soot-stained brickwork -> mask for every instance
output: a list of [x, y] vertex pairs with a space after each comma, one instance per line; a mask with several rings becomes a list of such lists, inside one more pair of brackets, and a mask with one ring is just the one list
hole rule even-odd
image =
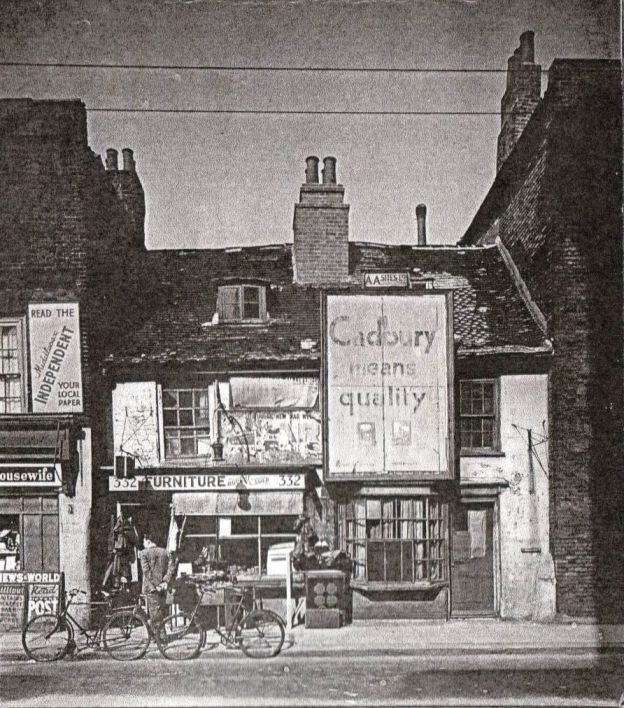
[[553, 341], [554, 357], [550, 380], [550, 448], [551, 540], [557, 579], [558, 612], [574, 615], [593, 615], [605, 620], [622, 617], [624, 578], [622, 546], [624, 539], [624, 483], [622, 469], [622, 304], [622, 153], [621, 70], [619, 62], [596, 60], [556, 60], [550, 68], [547, 90], [499, 170], [496, 179], [461, 243], [482, 244], [500, 239], [510, 253], [532, 295], [546, 317], [548, 337]]

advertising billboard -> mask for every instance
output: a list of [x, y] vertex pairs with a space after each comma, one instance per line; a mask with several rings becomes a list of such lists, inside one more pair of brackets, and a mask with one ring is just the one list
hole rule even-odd
[[30, 364], [34, 413], [79, 413], [83, 411], [83, 400], [79, 319], [79, 308], [77, 303], [46, 303], [29, 305], [28, 315], [30, 346]]
[[452, 299], [448, 292], [378, 294], [369, 292], [327, 293], [324, 301], [323, 366], [325, 438], [327, 442], [325, 458], [327, 478], [348, 478], [408, 476], [436, 479], [452, 476], [452, 332]]

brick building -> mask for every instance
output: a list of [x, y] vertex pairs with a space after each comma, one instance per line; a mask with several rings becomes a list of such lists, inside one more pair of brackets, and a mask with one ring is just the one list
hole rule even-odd
[[533, 33], [525, 33], [509, 64], [507, 90], [503, 99], [496, 177], [460, 245], [498, 243], [510, 258], [545, 318], [554, 353], [549, 389], [551, 546], [556, 570], [558, 611], [574, 615], [593, 615], [607, 619], [621, 615], [624, 556], [616, 550], [622, 547], [624, 482], [622, 471], [622, 134], [621, 67], [618, 61], [580, 60], [555, 60], [549, 70], [546, 93], [540, 97], [540, 67], [534, 63]]
[[[149, 251], [143, 255], [144, 272], [159, 285], [142, 324], [121, 341], [106, 361], [112, 424], [108, 465], [101, 478], [109, 483], [109, 505], [100, 510], [133, 517], [139, 532], [156, 525], [189, 571], [220, 561], [236, 567], [239, 581], [250, 582], [273, 598], [283, 590], [283, 578], [274, 574], [270, 548], [294, 542], [298, 515], [307, 514], [318, 536], [353, 556], [354, 617], [443, 617], [470, 614], [547, 618], [554, 614], [554, 573], [549, 552], [547, 408], [547, 382], [552, 352], [542, 318], [501, 246], [426, 246], [422, 206], [418, 243], [395, 246], [350, 242], [345, 188], [336, 181], [336, 159], [326, 157], [321, 181], [318, 158], [309, 157], [294, 214], [294, 243], [248, 248]], [[335, 386], [330, 361], [341, 356], [350, 370], [345, 390]]]
[[20, 542], [0, 550], [1, 571], [52, 572], [64, 571], [68, 585], [90, 589], [89, 534], [100, 532], [91, 526], [92, 470], [101, 464], [102, 445], [98, 436], [104, 426], [98, 402], [102, 396], [100, 370], [107, 342], [122, 335], [132, 318], [134, 276], [132, 254], [143, 249], [144, 201], [131, 150], [123, 150], [123, 169], [117, 169], [116, 151], [109, 151], [106, 169], [87, 144], [86, 109], [80, 101], [37, 101], [29, 99], [0, 99], [0, 249], [0, 529], [13, 529]]

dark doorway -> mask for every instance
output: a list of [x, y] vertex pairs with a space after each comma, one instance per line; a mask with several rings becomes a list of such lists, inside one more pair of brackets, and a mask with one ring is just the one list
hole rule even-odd
[[494, 580], [494, 546], [493, 542], [494, 508], [492, 504], [459, 503], [453, 508], [452, 523], [451, 586], [451, 609], [453, 615], [493, 615], [495, 611]]

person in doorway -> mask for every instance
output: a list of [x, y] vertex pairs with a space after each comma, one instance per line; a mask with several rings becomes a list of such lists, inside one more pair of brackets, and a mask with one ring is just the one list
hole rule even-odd
[[140, 558], [143, 576], [142, 581], [142, 592], [146, 596], [148, 609], [152, 626], [155, 630], [164, 617], [166, 605], [166, 598], [165, 594], [168, 586], [172, 580], [175, 570], [175, 563], [169, 553], [163, 548], [158, 546], [153, 533], [149, 531], [144, 534], [144, 549], [140, 554]]

